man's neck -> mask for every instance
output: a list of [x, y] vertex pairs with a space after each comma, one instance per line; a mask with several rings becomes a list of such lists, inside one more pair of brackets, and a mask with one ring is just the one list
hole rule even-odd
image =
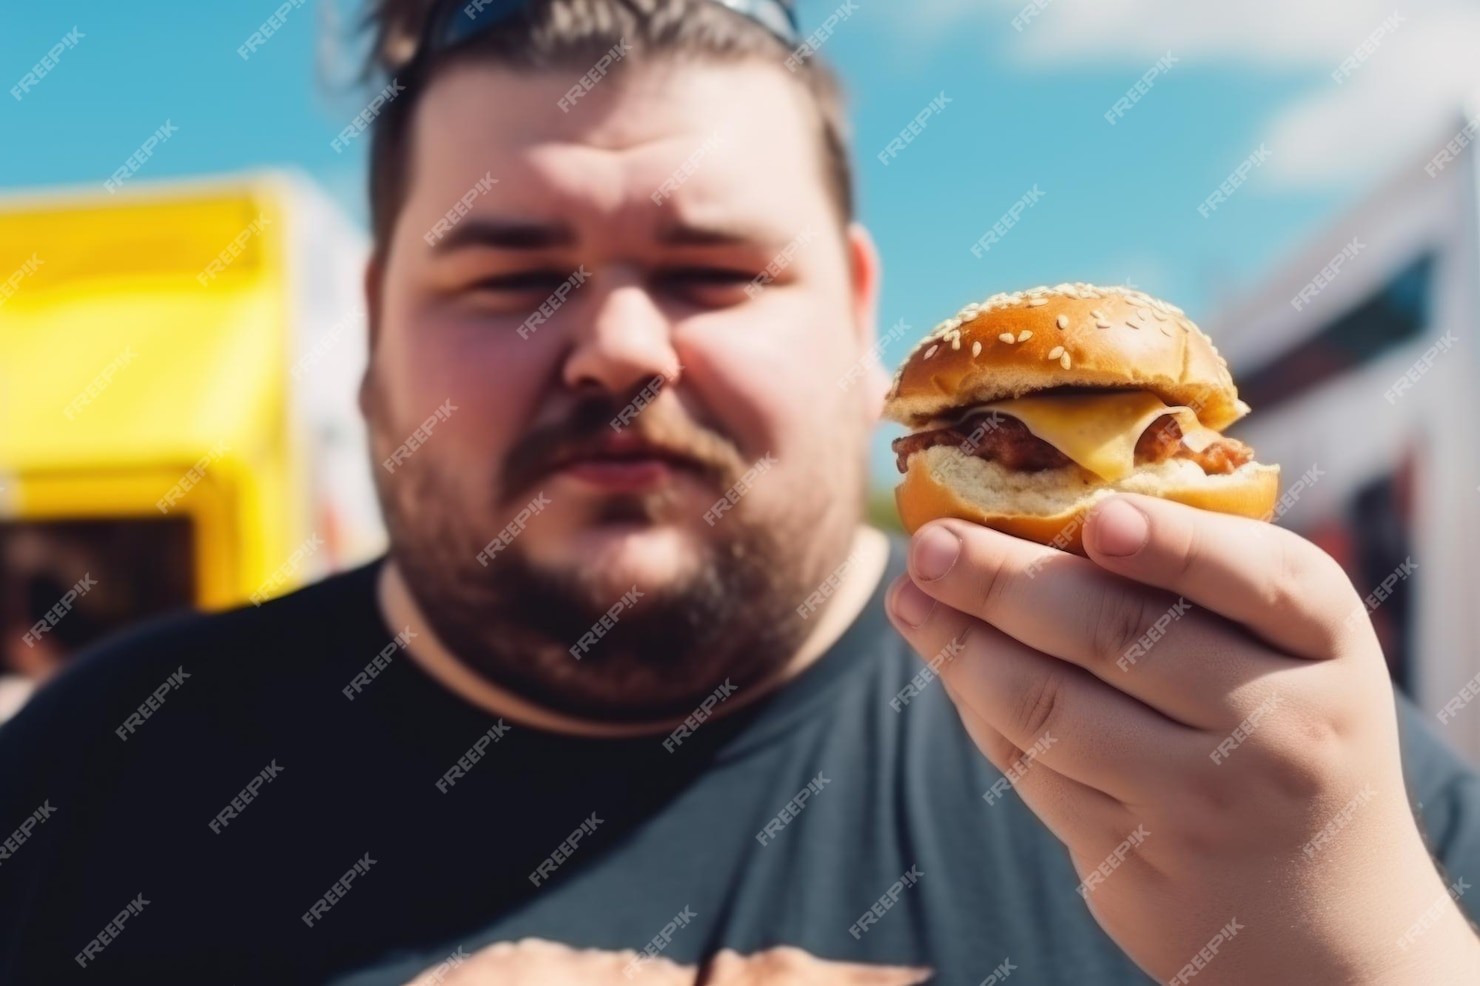
[[[491, 715], [498, 716], [529, 727], [567, 735], [610, 738], [661, 733], [671, 730], [683, 717], [653, 722], [616, 724], [570, 716], [531, 702], [481, 677], [449, 651], [430, 628], [391, 558], [381, 568], [377, 586], [377, 603], [387, 627], [413, 627], [417, 644], [407, 649], [408, 655], [436, 680], [459, 697]], [[825, 653], [851, 625], [871, 597], [887, 565], [888, 539], [878, 529], [859, 527], [847, 554], [856, 560], [848, 565], [841, 581], [799, 648], [779, 671], [735, 701], [722, 703], [713, 715], [730, 714], [795, 679]]]

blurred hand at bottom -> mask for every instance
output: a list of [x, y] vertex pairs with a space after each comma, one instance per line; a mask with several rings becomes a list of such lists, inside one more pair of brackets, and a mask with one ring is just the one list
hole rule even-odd
[[566, 945], [538, 939], [524, 939], [517, 942], [500, 942], [482, 949], [460, 964], [440, 963], [421, 974], [407, 986], [630, 986], [693, 986], [701, 982], [708, 986], [913, 986], [927, 981], [931, 969], [832, 962], [793, 947], [776, 947], [747, 957], [726, 948], [708, 960], [702, 970], [692, 965], [679, 965], [666, 959], [648, 957], [631, 950], [574, 949]]

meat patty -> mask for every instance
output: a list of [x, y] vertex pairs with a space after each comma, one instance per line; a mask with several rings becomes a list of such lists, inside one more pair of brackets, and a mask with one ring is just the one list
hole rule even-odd
[[[956, 446], [967, 454], [999, 463], [1008, 469], [1030, 472], [1073, 465], [1073, 460], [1035, 435], [1018, 419], [992, 411], [985, 411], [973, 415], [953, 426], [910, 434], [895, 440], [892, 444], [900, 473], [906, 472], [910, 455], [941, 444]], [[1175, 457], [1195, 461], [1208, 475], [1227, 474], [1253, 459], [1253, 450], [1237, 440], [1221, 437], [1202, 450], [1196, 451], [1186, 445], [1175, 415], [1167, 414], [1156, 419], [1139, 438], [1135, 450], [1136, 464], [1158, 463]]]

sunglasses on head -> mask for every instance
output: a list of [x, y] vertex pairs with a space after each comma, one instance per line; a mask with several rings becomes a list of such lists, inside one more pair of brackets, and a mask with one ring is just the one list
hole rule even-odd
[[[419, 51], [424, 58], [446, 51], [483, 34], [523, 13], [534, 0], [448, 0], [438, 4], [429, 18]], [[789, 47], [796, 47], [802, 40], [792, 0], [712, 0], [763, 26]]]

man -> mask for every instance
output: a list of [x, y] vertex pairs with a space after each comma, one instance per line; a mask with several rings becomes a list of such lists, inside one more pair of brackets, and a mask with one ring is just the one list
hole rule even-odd
[[[366, 280], [373, 348], [362, 396], [392, 548], [384, 560], [259, 607], [151, 626], [104, 647], [41, 694], [0, 736], [0, 789], [18, 829], [0, 863], [0, 976], [15, 982], [658, 983], [1061, 983], [1464, 982], [1478, 959], [1461, 882], [1480, 874], [1480, 783], [1404, 707], [1407, 794], [1390, 691], [1369, 629], [1343, 621], [1357, 596], [1332, 562], [1293, 534], [1152, 501], [1105, 510], [1088, 524], [1089, 560], [1063, 556], [965, 524], [930, 525], [907, 549], [860, 525], [867, 442], [884, 389], [872, 332], [880, 265], [853, 208], [836, 89], [774, 2], [594, 0], [422, 5], [383, 1], [377, 48], [404, 86], [377, 119], [371, 170], [375, 251]], [[1183, 597], [1192, 604], [1126, 677], [1105, 665]], [[1237, 729], [1245, 739], [1219, 764], [1207, 755]], [[1266, 694], [1281, 705], [1245, 728]]]

